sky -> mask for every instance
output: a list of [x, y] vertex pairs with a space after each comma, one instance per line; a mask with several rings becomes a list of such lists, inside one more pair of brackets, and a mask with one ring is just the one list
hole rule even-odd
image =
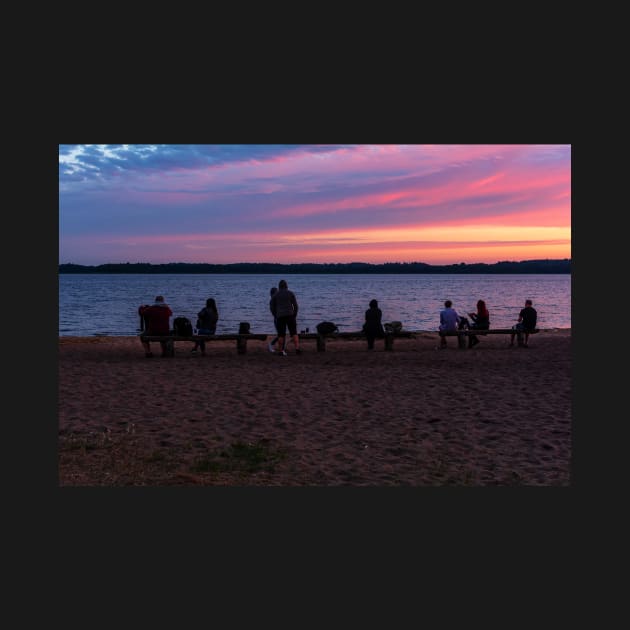
[[289, 263], [422, 262], [431, 265], [571, 258], [571, 145], [410, 144], [308, 145], [134, 145], [59, 145], [59, 262], [79, 264], [196, 262], [221, 264], [243, 262]]

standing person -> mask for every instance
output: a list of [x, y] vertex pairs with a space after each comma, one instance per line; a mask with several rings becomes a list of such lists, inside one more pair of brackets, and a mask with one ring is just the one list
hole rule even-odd
[[440, 312], [440, 323], [439, 327], [440, 335], [440, 349], [443, 349], [447, 347], [446, 336], [441, 333], [444, 332], [457, 331], [460, 323], [460, 317], [454, 308], [452, 308], [452, 301], [447, 299], [444, 303], [444, 308]]
[[[274, 327], [276, 334], [273, 339], [269, 342], [268, 347], [269, 352], [274, 353], [275, 349], [274, 347], [278, 340], [278, 330], [276, 317], [274, 315]], [[270, 289], [270, 297], [271, 299], [278, 290], [275, 286]], [[269, 307], [273, 315], [273, 313], [271, 302], [270, 298]]]
[[[520, 311], [517, 324], [512, 327], [515, 332], [511, 333], [510, 347], [514, 345], [514, 337], [518, 334], [518, 345], [521, 347], [528, 347], [528, 340], [530, 332], [536, 328], [537, 322], [537, 311], [533, 308], [531, 299], [527, 299], [525, 302], [525, 307]], [[524, 342], [523, 339], [523, 333], [524, 335]]]
[[378, 306], [378, 302], [376, 299], [372, 299], [369, 303], [369, 309], [365, 311], [365, 321], [363, 326], [363, 330], [366, 336], [368, 350], [374, 349], [374, 343], [375, 339], [384, 337], [384, 330], [382, 324], [382, 311]]
[[299, 345], [299, 338], [297, 332], [297, 323], [296, 319], [298, 311], [298, 305], [295, 294], [288, 289], [288, 285], [285, 280], [281, 280], [278, 285], [278, 289], [271, 298], [270, 303], [270, 308], [276, 320], [277, 324], [279, 354], [282, 356], [287, 356], [286, 349], [286, 329], [288, 328], [290, 337], [292, 338], [295, 346], [296, 354], [302, 354]]
[[[219, 317], [217, 306], [214, 298], [208, 298], [206, 301], [206, 306], [199, 311], [197, 315], [197, 335], [214, 335], [216, 331], [216, 327]], [[196, 354], [198, 347], [201, 351], [202, 356], [205, 356], [205, 341], [201, 340], [202, 341], [196, 341], [194, 346], [191, 351], [192, 354]]]
[[[473, 323], [469, 327], [470, 329], [481, 330], [488, 330], [490, 325], [490, 315], [484, 300], [480, 299], [477, 303], [477, 311], [475, 312], [468, 313], [469, 317], [471, 318]], [[468, 347], [471, 348], [479, 343], [479, 339], [474, 335], [469, 335]]]
[[[145, 330], [140, 336], [141, 342], [145, 350], [145, 356], [148, 358], [153, 357], [150, 347], [150, 343], [144, 339], [144, 335], [151, 336], [168, 336], [170, 333], [170, 318], [173, 314], [171, 309], [165, 301], [163, 296], [157, 295], [153, 305], [143, 305], [137, 310], [145, 323]], [[162, 356], [168, 356], [166, 341], [160, 341], [162, 352]]]

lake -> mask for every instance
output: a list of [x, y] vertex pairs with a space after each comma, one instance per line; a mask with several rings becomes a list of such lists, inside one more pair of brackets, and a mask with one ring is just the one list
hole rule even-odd
[[139, 333], [138, 305], [152, 303], [156, 295], [162, 294], [173, 311], [173, 317], [186, 316], [195, 324], [196, 316], [208, 297], [215, 298], [219, 311], [217, 334], [237, 332], [240, 321], [248, 321], [254, 333], [273, 333], [273, 319], [269, 309], [269, 290], [284, 277], [299, 303], [298, 330], [315, 331], [316, 323], [326, 320], [336, 323], [341, 331], [353, 331], [361, 328], [369, 301], [376, 298], [383, 313], [383, 322], [399, 320], [406, 329], [436, 331], [439, 321], [439, 313], [446, 299], [451, 299], [460, 316], [475, 310], [477, 299], [484, 299], [490, 312], [491, 328], [512, 327], [526, 299], [531, 299], [538, 312], [539, 328], [571, 328], [571, 276], [566, 274], [288, 274], [282, 277], [270, 274], [59, 274], [59, 336], [89, 336], [98, 335], [129, 336]]

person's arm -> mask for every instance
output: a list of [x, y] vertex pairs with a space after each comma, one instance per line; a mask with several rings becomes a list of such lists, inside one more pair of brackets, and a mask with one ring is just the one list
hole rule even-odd
[[291, 299], [294, 309], [294, 316], [297, 316], [298, 312], [298, 305], [297, 300], [294, 293], [293, 295], [292, 293], [292, 297]]

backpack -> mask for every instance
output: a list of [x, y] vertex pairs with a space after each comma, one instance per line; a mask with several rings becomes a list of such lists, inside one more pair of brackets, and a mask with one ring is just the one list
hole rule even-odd
[[173, 320], [174, 336], [189, 337], [193, 335], [193, 329], [191, 321], [185, 317], [178, 317]]
[[331, 322], [327, 321], [323, 321], [316, 325], [317, 332], [322, 335], [338, 332], [338, 326]]
[[390, 333], [398, 333], [402, 331], [403, 326], [401, 322], [399, 321], [391, 321], [393, 322], [385, 323], [384, 326], [385, 332]]

